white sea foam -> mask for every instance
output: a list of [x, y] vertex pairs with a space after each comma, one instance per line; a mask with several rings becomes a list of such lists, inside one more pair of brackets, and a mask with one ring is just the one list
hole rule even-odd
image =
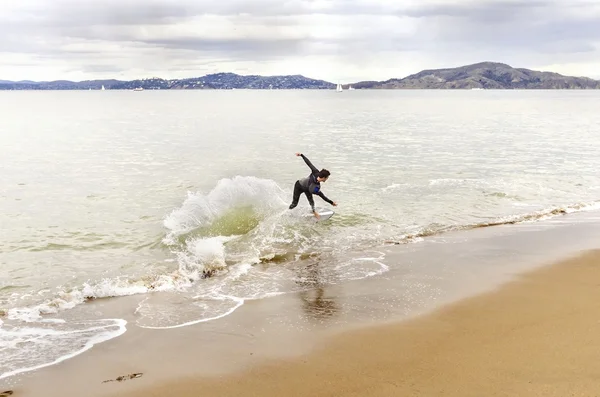
[[[74, 308], [88, 300], [160, 292], [182, 292], [183, 305], [177, 304], [177, 312], [171, 303], [148, 297], [139, 304], [135, 312], [137, 327], [156, 329], [171, 329], [219, 319], [231, 314], [248, 300], [265, 298], [310, 288], [310, 279], [295, 284], [290, 282], [290, 274], [284, 268], [270, 267], [265, 270], [253, 268], [264, 258], [274, 258], [278, 255], [287, 255], [290, 249], [296, 249], [296, 261], [302, 252], [335, 252], [343, 256], [332, 262], [333, 266], [321, 275], [321, 281], [331, 284], [381, 275], [389, 270], [384, 254], [365, 256], [366, 251], [349, 253], [331, 238], [320, 238], [321, 246], [315, 248], [308, 224], [301, 222], [282, 206], [279, 188], [271, 181], [242, 177], [220, 182], [208, 195], [190, 194], [181, 207], [170, 214], [164, 221], [168, 231], [165, 241], [171, 248], [178, 266], [172, 270], [136, 278], [120, 277], [87, 282], [76, 288], [64, 288], [42, 303], [30, 306], [11, 308], [6, 315], [9, 321], [21, 321], [34, 326], [10, 328], [0, 320], [0, 329], [8, 349], [17, 344], [24, 344], [37, 352], [24, 362], [7, 350], [1, 352], [7, 363], [2, 370], [3, 377], [53, 364], [78, 354], [105, 340], [115, 337], [125, 332], [125, 323], [115, 319], [113, 323], [74, 330], [68, 328], [73, 326], [62, 319], [47, 317]], [[178, 242], [177, 237], [200, 228], [209, 228], [230, 210], [249, 205], [250, 213], [241, 212], [241, 224], [258, 216], [258, 223], [246, 229], [243, 234], [215, 235], [188, 235], [183, 242]], [[536, 221], [567, 213], [599, 209], [600, 202], [589, 202], [506, 216], [480, 225], [458, 225], [458, 228]], [[406, 234], [400, 239], [409, 242], [423, 241], [429, 235], [455, 229], [455, 226], [433, 225]], [[52, 352], [35, 347], [35, 340], [56, 342], [57, 349]], [[348, 234], [350, 246], [360, 243], [361, 235]], [[217, 271], [216, 276], [204, 280], [207, 271]], [[217, 224], [220, 228], [233, 226], [233, 232], [237, 224], [237, 219], [230, 225]]]
[[121, 335], [126, 331], [126, 321], [121, 319], [106, 319], [100, 320], [58, 325], [53, 323], [53, 328], [39, 326], [33, 327], [8, 326], [4, 323], [0, 327], [0, 355], [3, 359], [0, 363], [0, 380], [17, 374], [31, 371], [59, 363], [87, 351], [95, 345], [104, 342]]
[[[112, 279], [107, 278], [96, 282], [88, 282], [79, 287], [61, 290], [51, 298], [39, 304], [25, 307], [16, 307], [8, 310], [8, 319], [29, 322], [41, 321], [43, 315], [50, 315], [74, 308], [90, 299], [106, 298], [142, 294], [151, 292], [185, 290], [203, 278], [206, 270], [217, 270], [227, 268], [228, 255], [242, 266], [230, 268], [228, 277], [221, 281], [226, 284], [236, 272], [249, 271], [252, 265], [259, 262], [261, 256], [267, 256], [274, 244], [287, 244], [294, 243], [299, 247], [311, 243], [306, 237], [293, 228], [285, 229], [285, 219], [280, 217], [264, 220], [247, 235], [246, 242], [240, 244], [240, 252], [226, 253], [225, 244], [237, 240], [241, 236], [222, 236], [189, 238], [182, 249], [173, 253], [177, 256], [178, 268], [170, 273], [150, 275], [139, 279], [131, 279], [124, 277]], [[590, 202], [550, 208], [531, 212], [500, 217], [490, 221], [471, 225], [439, 226], [426, 227], [397, 237], [397, 241], [414, 242], [423, 241], [424, 237], [451, 230], [499, 224], [534, 222], [547, 219], [567, 213], [600, 209], [600, 202]], [[259, 298], [268, 294], [279, 293], [274, 286], [278, 280], [271, 280], [274, 284], [262, 291], [255, 291], [245, 298]], [[181, 226], [196, 214], [192, 213], [179, 224], [173, 225], [175, 230], [183, 230]], [[363, 277], [370, 276], [368, 272]]]
[[285, 193], [274, 181], [250, 176], [237, 176], [230, 179], [221, 179], [214, 188], [207, 194], [188, 192], [187, 198], [181, 207], [172, 211], [164, 220], [164, 225], [169, 231], [164, 241], [167, 244], [173, 244], [176, 236], [186, 233], [199, 227], [211, 224], [217, 218], [233, 208], [251, 206], [255, 211], [265, 214], [286, 204], [284, 197]]
[[[136, 313], [144, 317], [143, 320], [138, 320], [137, 325], [142, 328], [155, 329], [171, 329], [178, 328], [215, 320], [222, 318], [232, 313], [238, 308], [244, 304], [244, 299], [232, 296], [214, 296], [209, 299], [213, 302], [230, 302], [231, 304], [222, 309], [221, 307], [215, 308], [216, 305], [206, 305], [208, 310], [206, 310], [202, 313], [198, 313], [195, 309], [194, 319], [187, 321], [180, 322], [167, 317], [167, 321], [162, 317], [160, 312], [155, 305], [151, 305], [146, 302], [142, 302], [136, 309]], [[151, 325], [154, 323], [166, 323], [166, 325]], [[180, 313], [178, 319], [186, 318]], [[168, 306], [166, 310], [172, 310]]]

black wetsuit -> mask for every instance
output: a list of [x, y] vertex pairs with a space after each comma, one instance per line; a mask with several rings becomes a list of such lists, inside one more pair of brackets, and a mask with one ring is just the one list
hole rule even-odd
[[294, 188], [293, 201], [289, 208], [292, 209], [297, 206], [301, 193], [305, 193], [313, 212], [315, 211], [314, 206], [313, 193], [319, 196], [328, 203], [333, 204], [333, 201], [326, 197], [320, 190], [320, 183], [317, 179], [319, 171], [302, 153], [301, 156], [311, 170], [311, 174], [307, 177], [300, 180], [296, 181]]

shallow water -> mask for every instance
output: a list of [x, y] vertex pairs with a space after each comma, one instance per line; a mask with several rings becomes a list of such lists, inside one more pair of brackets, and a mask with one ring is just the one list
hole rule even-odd
[[[124, 327], [173, 328], [224, 317], [246, 301], [369, 277], [384, 277], [390, 266], [380, 248], [385, 242], [413, 244], [450, 230], [543, 219], [598, 208], [600, 129], [600, 92], [586, 91], [355, 91], [349, 92], [308, 91], [122, 92], [1, 92], [0, 158], [3, 180], [0, 191], [0, 311], [0, 378], [54, 362], [126, 331]], [[339, 204], [329, 222], [315, 223], [300, 217], [309, 209], [304, 196], [295, 210], [287, 211], [295, 180], [308, 175], [309, 168], [293, 153], [301, 151], [319, 168], [325, 167], [333, 173], [321, 190]], [[134, 294], [143, 297], [135, 308], [136, 323], [127, 323], [88, 311], [85, 301]], [[318, 206], [330, 207], [316, 196]], [[318, 275], [310, 270], [319, 263]]]

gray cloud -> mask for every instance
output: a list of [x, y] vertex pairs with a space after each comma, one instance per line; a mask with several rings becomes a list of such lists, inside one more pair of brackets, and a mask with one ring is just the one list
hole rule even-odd
[[[506, 18], [507, 14], [499, 13], [494, 17], [486, 18], [474, 18], [470, 14], [468, 23], [459, 23], [453, 18], [445, 18], [436, 22], [436, 29], [440, 40], [451, 47], [457, 44], [466, 47], [470, 46], [487, 47], [491, 49], [505, 49], [547, 52], [568, 53], [575, 51], [593, 51], [596, 43], [600, 41], [600, 14], [595, 16], [568, 16], [561, 14], [559, 9], [552, 10], [546, 9], [544, 13], [534, 14], [533, 9], [528, 9], [514, 18]], [[488, 12], [493, 15], [497, 8], [493, 6]], [[478, 13], [485, 14], [482, 8]]]
[[[98, 1], [57, 0], [50, 2], [45, 2], [35, 7], [31, 7], [22, 15], [32, 15], [37, 13], [38, 17], [23, 21], [31, 25], [42, 24], [48, 26], [66, 25], [77, 26], [94, 24], [109, 25], [138, 25], [169, 24], [183, 19], [206, 15], [228, 16], [245, 15], [262, 17], [275, 16], [288, 16], [307, 15], [312, 13], [310, 6], [312, 2], [307, 0], [294, 0], [290, 1], [272, 0], [229, 0], [225, 1], [203, 0], [110, 0]], [[331, 9], [327, 13], [336, 13], [336, 9]]]
[[134, 67], [142, 69], [149, 64], [161, 65], [163, 71], [187, 69], [186, 65], [210, 69], [224, 63], [278, 61], [309, 56], [320, 56], [324, 61], [365, 68], [392, 56], [400, 60], [403, 53], [434, 63], [459, 64], [473, 61], [494, 60], [525, 67], [533, 60], [569, 62], [574, 59], [583, 62], [597, 61], [600, 38], [600, 13], [590, 1], [458, 1], [452, 4], [423, 1], [401, 6], [385, 2], [361, 0], [333, 0], [326, 2], [303, 0], [228, 0], [224, 1], [204, 0], [65, 0], [41, 1], [37, 4], [30, 1], [27, 6], [15, 2], [0, 17], [0, 52], [26, 54], [44, 62], [66, 60], [78, 70], [94, 75], [126, 71]]
[[230, 54], [235, 57], [239, 57], [242, 54], [250, 59], [259, 58], [263, 58], [270, 55], [299, 53], [306, 44], [304, 40], [281, 39], [277, 40], [227, 39], [206, 39], [199, 37], [180, 37], [178, 38], [172, 38], [141, 40], [145, 44], [164, 48], [188, 50], [198, 52], [210, 52], [220, 54]]
[[518, 1], [495, 1], [472, 1], [460, 3], [448, 4], [424, 4], [410, 8], [401, 12], [402, 14], [419, 18], [436, 17], [444, 17], [467, 18], [481, 22], [514, 20], [516, 18], [520, 19], [554, 6], [557, 2], [536, 0]]

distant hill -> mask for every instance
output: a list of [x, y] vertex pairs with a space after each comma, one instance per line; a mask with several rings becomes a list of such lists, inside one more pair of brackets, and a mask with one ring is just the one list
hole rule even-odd
[[0, 84], [37, 84], [36, 82], [28, 80], [18, 81], [17, 82], [5, 80], [0, 80]]
[[107, 89], [131, 90], [141, 88], [146, 90], [165, 89], [333, 89], [336, 85], [322, 80], [311, 79], [301, 75], [267, 76], [250, 75], [246, 76], [230, 73], [216, 73], [194, 78], [166, 80], [160, 78], [142, 79], [129, 81], [111, 80], [95, 80], [76, 82], [68, 81], [32, 82], [13, 82], [0, 80], [0, 90], [86, 90], [90, 89], [95, 90], [99, 89], [103, 86]]
[[425, 70], [401, 79], [392, 79], [381, 82], [366, 81], [353, 84], [353, 88], [384, 89], [470, 89], [474, 88], [493, 89], [600, 89], [600, 81], [582, 77], [571, 77], [549, 72], [542, 72], [521, 68], [515, 68], [503, 63], [484, 62], [460, 67], [444, 69]]
[[[427, 70], [399, 79], [395, 78], [384, 81], [365, 81], [349, 84], [356, 89], [471, 89], [475, 88], [492, 89], [600, 89], [600, 81], [584, 77], [571, 77], [549, 72], [542, 72], [519, 68], [515, 68], [503, 63], [484, 62], [455, 68]], [[311, 79], [300, 75], [267, 76], [251, 75], [240, 75], [233, 73], [217, 73], [194, 78], [165, 80], [161, 78], [156, 78], [126, 81], [110, 79], [75, 82], [63, 80], [59, 81], [41, 82], [24, 81], [16, 82], [0, 80], [0, 90], [98, 90], [103, 86], [107, 89], [132, 90], [141, 88], [146, 90], [195, 89], [334, 89], [336, 84], [322, 80]]]

